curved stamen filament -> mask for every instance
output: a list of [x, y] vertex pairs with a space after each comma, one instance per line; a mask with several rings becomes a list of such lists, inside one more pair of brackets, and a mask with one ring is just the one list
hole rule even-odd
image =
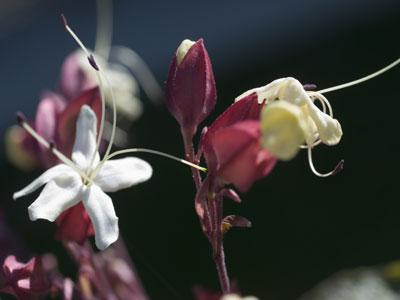
[[310, 168], [315, 175], [323, 178], [335, 175], [343, 169], [344, 164], [344, 160], [341, 160], [335, 167], [332, 171], [325, 173], [321, 173], [319, 172], [315, 169], [312, 157], [312, 147], [308, 147], [308, 160]]
[[150, 69], [142, 58], [133, 50], [123, 46], [114, 46], [111, 50], [111, 54], [114, 59], [124, 65], [132, 72], [135, 77], [139, 82], [144, 91], [151, 101], [155, 104], [159, 104], [159, 101], [162, 99], [163, 95], [162, 89], [157, 81], [154, 76]]
[[[116, 127], [117, 116], [116, 105], [115, 101], [114, 92], [109, 80], [108, 79], [105, 74], [103, 75], [106, 81], [108, 89], [109, 90], [112, 102], [113, 114], [113, 118], [111, 135], [109, 141], [109, 143], [104, 156], [103, 160], [105, 161], [110, 152], [114, 142]], [[103, 123], [103, 128], [104, 126], [104, 121]]]
[[323, 112], [326, 113], [326, 110], [325, 105], [328, 109], [328, 113], [332, 118], [333, 116], [333, 110], [331, 105], [328, 99], [323, 95], [319, 92], [315, 92], [311, 91], [306, 93], [310, 94], [308, 95], [311, 97], [319, 100], [323, 107]]
[[99, 91], [101, 99], [102, 108], [101, 113], [101, 119], [99, 131], [97, 136], [96, 147], [92, 157], [91, 160], [89, 169], [93, 169], [92, 168], [96, 154], [99, 150], [101, 141], [103, 135], [105, 120], [105, 96], [104, 89], [102, 81], [100, 74], [96, 70], [96, 74], [99, 85]]
[[92, 173], [91, 176], [92, 180], [96, 177], [102, 166], [106, 161], [116, 156], [129, 153], [148, 153], [168, 158], [197, 169], [203, 172], [207, 172], [207, 169], [185, 160], [169, 154], [155, 150], [144, 148], [129, 148], [131, 149], [126, 149], [117, 151], [112, 153], [107, 156], [104, 157], [103, 161], [99, 163]]
[[[113, 127], [111, 136], [107, 150], [109, 154], [113, 139], [114, 139], [116, 122], [116, 111], [114, 98], [111, 86], [104, 73], [100, 67], [98, 66], [96, 62], [92, 62], [97, 65], [95, 69], [97, 80], [98, 82], [102, 105], [102, 110], [100, 127], [97, 139], [96, 147], [92, 157], [89, 170], [91, 170], [93, 166], [95, 156], [99, 149], [103, 133], [105, 120], [105, 90], [102, 78], [102, 75], [106, 79], [108, 86], [110, 90], [113, 104]], [[77, 43], [80, 47], [85, 53], [88, 57], [89, 61], [94, 59], [92, 55], [83, 43], [66, 22], [63, 16], [64, 24], [65, 28], [67, 31]]]
[[385, 72], [394, 67], [400, 63], [400, 58], [399, 58], [387, 66], [371, 74], [353, 81], [339, 85], [332, 87], [320, 90], [318, 92], [322, 94], [323, 93], [327, 93], [333, 91], [342, 89], [359, 84], [380, 75]]
[[310, 96], [314, 103], [315, 100], [318, 100], [322, 107], [322, 110], [325, 114], [326, 112], [326, 107], [327, 109], [326, 105], [325, 101], [324, 101], [318, 97], [314, 96], [315, 95], [310, 95]]
[[90, 183], [92, 181], [91, 180], [88, 175], [79, 168], [78, 168], [74, 162], [64, 155], [64, 154], [54, 147], [54, 145], [50, 143], [46, 140], [30, 126], [27, 122], [21, 120], [20, 125], [20, 126], [26, 130], [36, 141], [51, 151], [59, 160], [73, 169], [80, 174], [80, 175], [86, 182]]
[[111, 47], [113, 26], [113, 14], [112, 12], [113, 8], [111, 0], [97, 0], [97, 15], [96, 20], [97, 24], [96, 33], [96, 38], [95, 43], [94, 52], [99, 55], [107, 61], [109, 57]]

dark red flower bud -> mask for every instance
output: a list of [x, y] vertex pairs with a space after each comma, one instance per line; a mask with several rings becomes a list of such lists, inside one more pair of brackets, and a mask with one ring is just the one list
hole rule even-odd
[[33, 258], [26, 264], [18, 262], [14, 256], [8, 256], [4, 261], [0, 272], [3, 283], [0, 282], [0, 291], [14, 295], [19, 299], [33, 299], [33, 296], [43, 294], [49, 291], [50, 287], [50, 283], [44, 271], [43, 270], [40, 257]]
[[260, 141], [261, 134], [260, 129], [260, 125], [258, 121], [249, 120], [237, 123], [231, 126], [226, 127], [219, 130], [214, 133], [209, 141], [209, 148], [211, 151], [205, 152], [206, 160], [210, 161], [209, 155], [211, 154], [212, 160], [214, 164], [213, 166], [208, 165], [210, 172], [215, 172], [216, 176], [229, 183], [234, 184], [237, 189], [242, 192], [246, 192], [255, 181], [267, 175], [272, 170], [277, 160], [268, 152], [260, 147]]
[[81, 202], [65, 211], [57, 218], [56, 222], [58, 227], [56, 233], [56, 239], [61, 240], [74, 241], [81, 244], [86, 240], [86, 238], [94, 235], [94, 229], [90, 219], [88, 215]]
[[214, 108], [216, 101], [216, 87], [214, 77], [210, 60], [202, 39], [194, 43], [188, 40], [184, 40], [178, 49], [171, 65], [166, 85], [166, 104], [168, 109], [178, 122], [183, 130], [193, 135], [196, 130], [198, 125], [207, 117]]

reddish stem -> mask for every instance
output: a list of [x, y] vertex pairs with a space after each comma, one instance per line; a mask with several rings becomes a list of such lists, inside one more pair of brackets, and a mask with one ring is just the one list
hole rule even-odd
[[[197, 164], [199, 163], [199, 161], [195, 154], [193, 143], [192, 138], [193, 140], [193, 132], [195, 132], [191, 129], [181, 128], [181, 132], [184, 144], [185, 154], [185, 159], [192, 163]], [[200, 172], [199, 170], [195, 168], [191, 168], [192, 172], [193, 179], [196, 187], [196, 190], [199, 190], [202, 181], [201, 179]]]
[[225, 256], [224, 252], [223, 243], [221, 242], [217, 251], [216, 255], [214, 256], [214, 260], [217, 270], [221, 287], [223, 294], [227, 294], [230, 293], [230, 282], [226, 266], [225, 260]]
[[223, 198], [218, 192], [214, 198], [212, 199], [214, 212], [214, 218], [215, 218], [214, 222], [215, 226], [214, 231], [214, 260], [217, 270], [221, 287], [223, 294], [230, 293], [230, 282], [225, 260], [225, 256], [223, 244], [223, 235], [221, 226], [222, 222], [223, 212]]
[[[212, 192], [207, 195], [206, 215], [211, 218], [210, 226], [211, 232], [206, 233], [207, 237], [212, 245], [214, 255], [214, 260], [218, 274], [219, 280], [223, 294], [226, 294], [230, 292], [230, 282], [226, 266], [224, 249], [222, 241], [222, 233], [221, 229], [222, 215], [222, 198], [215, 198], [215, 193]], [[197, 164], [199, 164], [199, 157], [196, 156], [193, 144], [193, 140], [194, 130], [181, 128], [181, 133], [183, 138], [185, 153], [185, 158], [190, 162]], [[202, 185], [202, 180], [198, 169], [192, 168], [191, 167], [193, 179], [198, 192]], [[213, 191], [215, 187], [213, 187], [209, 190]]]

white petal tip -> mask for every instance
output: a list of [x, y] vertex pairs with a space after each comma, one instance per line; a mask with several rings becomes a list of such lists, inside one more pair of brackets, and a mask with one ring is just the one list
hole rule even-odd
[[102, 237], [98, 237], [97, 233], [95, 236], [95, 241], [96, 247], [100, 250], [104, 250], [107, 248], [117, 240], [119, 236], [118, 222], [118, 218], [116, 218], [116, 224], [117, 222], [116, 230], [111, 234], [106, 235], [108, 236]]
[[47, 220], [51, 222], [54, 222], [56, 218], [54, 218], [48, 215], [43, 215], [45, 214], [41, 213], [39, 207], [31, 206], [28, 207], [28, 209], [29, 219], [32, 221], [37, 221], [35, 220], [42, 219]]
[[184, 39], [178, 48], [176, 52], [177, 61], [178, 65], [181, 63], [189, 50], [195, 43], [195, 42], [188, 39]]

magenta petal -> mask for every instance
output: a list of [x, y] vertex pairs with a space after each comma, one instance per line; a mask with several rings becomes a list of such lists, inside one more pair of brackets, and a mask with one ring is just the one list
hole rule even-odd
[[[34, 127], [41, 136], [48, 141], [55, 141], [57, 137], [57, 130], [58, 120], [61, 113], [64, 109], [66, 105], [64, 99], [60, 96], [54, 93], [50, 92], [46, 92], [43, 96], [39, 103], [36, 114], [34, 122]], [[48, 150], [48, 149], [40, 144], [38, 144], [40, 154], [40, 158], [43, 164], [47, 166], [51, 166], [57, 163], [57, 158], [52, 155]]]
[[62, 97], [54, 93], [46, 92], [43, 96], [39, 103], [36, 114], [35, 121], [34, 125], [37, 132], [43, 137], [47, 140], [55, 140], [58, 117], [65, 107], [65, 103]]
[[242, 121], [249, 120], [259, 120], [262, 107], [257, 100], [257, 95], [254, 93], [250, 95], [239, 101], [234, 103], [223, 112], [211, 125], [201, 139], [200, 144], [201, 149], [204, 154], [207, 161], [207, 164], [210, 169], [215, 169], [218, 163], [213, 147], [214, 134], [220, 130], [235, 124]]
[[170, 67], [169, 73], [166, 85], [166, 103], [167, 107], [171, 113], [176, 119], [183, 129], [195, 131], [197, 127], [210, 113], [214, 108], [216, 101], [216, 87], [210, 59], [206, 50], [202, 39], [200, 39], [190, 48], [180, 64], [178, 65], [176, 55], [174, 58]]
[[76, 51], [68, 55], [66, 59], [65, 59], [61, 69], [61, 76], [59, 86], [60, 91], [66, 98], [66, 99], [70, 100], [76, 97], [83, 91], [91, 87], [95, 86], [95, 82], [88, 77], [85, 72], [82, 68], [80, 61], [80, 56], [82, 55], [80, 51]]
[[259, 143], [260, 134], [259, 121], [243, 121], [231, 126], [219, 130], [213, 135], [211, 143], [214, 155], [217, 163], [216, 168], [216, 172], [217, 176], [234, 185], [242, 192], [247, 191], [255, 181], [267, 175], [272, 169], [277, 160], [269, 154], [266, 150], [262, 149]]
[[1, 291], [7, 292], [16, 296], [20, 299], [33, 299], [35, 295], [48, 292], [50, 288], [50, 283], [42, 267], [40, 257], [34, 257], [26, 264], [18, 262], [14, 256], [8, 256], [3, 263], [3, 277], [5, 277], [7, 284], [5, 287], [1, 287]]
[[94, 231], [93, 226], [89, 217], [86, 211], [83, 206], [82, 201], [80, 203], [70, 208], [64, 212], [57, 218], [56, 222], [58, 226], [56, 234], [56, 239], [61, 240], [74, 241], [81, 244], [90, 236], [94, 236]]

